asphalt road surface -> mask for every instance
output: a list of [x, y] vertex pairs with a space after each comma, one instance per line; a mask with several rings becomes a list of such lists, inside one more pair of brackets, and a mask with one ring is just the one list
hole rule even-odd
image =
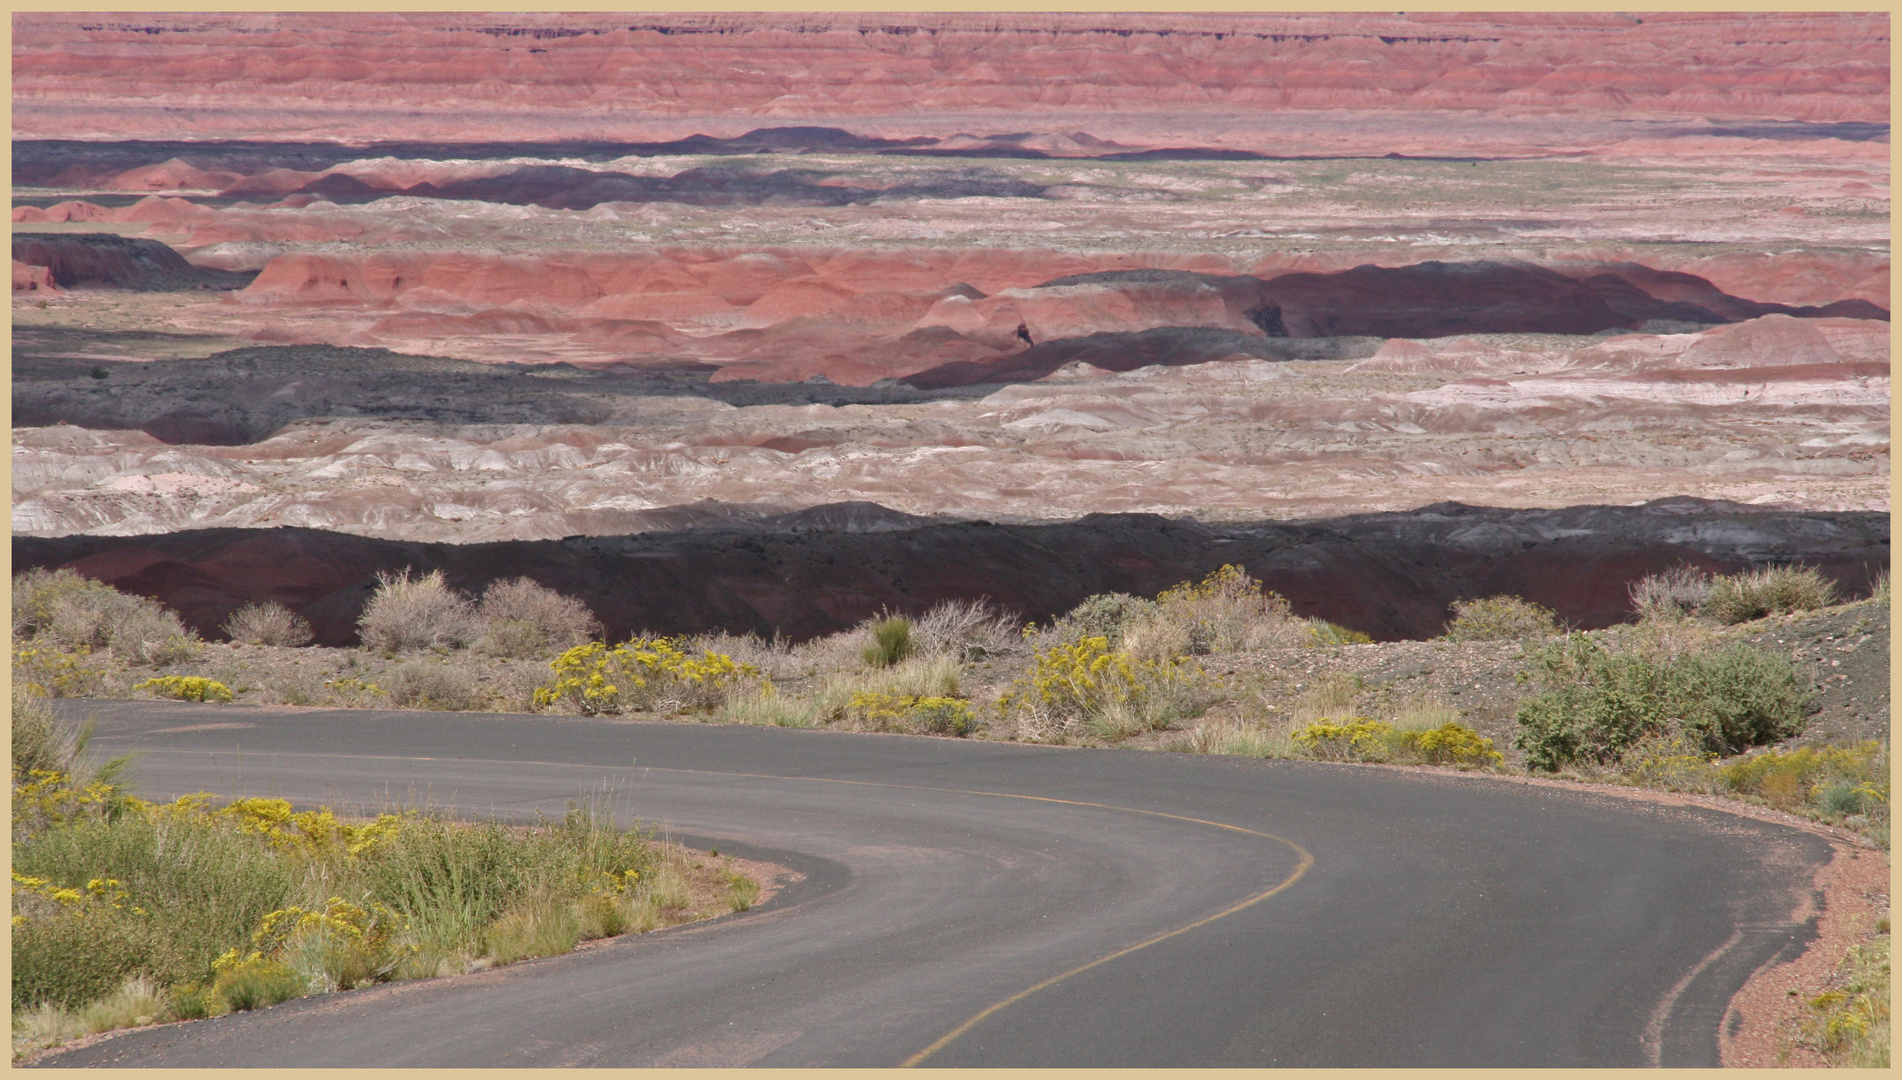
[[134, 780], [147, 797], [271, 795], [348, 810], [412, 804], [517, 820], [607, 787], [623, 813], [689, 842], [789, 865], [807, 876], [753, 911], [489, 971], [298, 1000], [269, 1010], [131, 1032], [49, 1058], [47, 1064], [131, 1066], [1445, 1066], [1714, 1066], [1730, 997], [1758, 965], [1801, 949], [1814, 927], [1792, 920], [1829, 848], [1819, 836], [1752, 820], [1538, 786], [1395, 769], [778, 729], [537, 717], [83, 702], [66, 708], [98, 716], [98, 751], [141, 751]]

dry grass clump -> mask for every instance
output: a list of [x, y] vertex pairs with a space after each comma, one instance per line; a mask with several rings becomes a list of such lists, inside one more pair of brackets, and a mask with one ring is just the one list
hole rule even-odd
[[912, 637], [917, 651], [929, 655], [949, 655], [963, 661], [976, 661], [1008, 652], [1020, 639], [1021, 619], [997, 608], [985, 599], [967, 601], [947, 601], [937, 604], [912, 621]]
[[601, 624], [583, 602], [541, 585], [526, 576], [489, 584], [474, 612], [481, 629], [473, 647], [479, 651], [498, 656], [524, 658], [545, 656], [586, 642], [602, 632]]
[[964, 735], [977, 729], [974, 711], [961, 693], [962, 665], [952, 655], [915, 655], [892, 666], [821, 674], [806, 694], [786, 694], [767, 683], [751, 693], [731, 696], [722, 708], [719, 716], [731, 722], [793, 727], [834, 726], [849, 730], [885, 731]]
[[776, 634], [770, 640], [751, 633], [735, 635], [724, 631], [717, 631], [693, 636], [687, 639], [686, 646], [691, 651], [728, 655], [738, 664], [755, 668], [770, 679], [788, 678], [798, 666], [797, 650], [788, 640]]
[[259, 604], [251, 604], [238, 608], [221, 627], [231, 641], [251, 645], [278, 647], [300, 647], [310, 643], [314, 636], [308, 621], [281, 603], [272, 601]]
[[448, 711], [478, 710], [487, 704], [487, 699], [474, 674], [457, 665], [435, 659], [418, 659], [399, 663], [385, 672], [379, 685], [392, 704], [402, 707]]
[[1788, 566], [1770, 568], [1713, 578], [1698, 612], [1725, 625], [1746, 622], [1772, 615], [1817, 609], [1829, 605], [1835, 598], [1835, 584], [1813, 567]]
[[1633, 609], [1643, 620], [1680, 620], [1696, 614], [1703, 605], [1711, 587], [1711, 576], [1688, 565], [1678, 565], [1660, 574], [1648, 575], [1627, 587]]
[[1452, 606], [1454, 618], [1447, 623], [1443, 635], [1446, 640], [1455, 642], [1517, 640], [1532, 640], [1555, 636], [1563, 632], [1552, 610], [1519, 597], [1501, 595], [1470, 601], [1455, 601]]

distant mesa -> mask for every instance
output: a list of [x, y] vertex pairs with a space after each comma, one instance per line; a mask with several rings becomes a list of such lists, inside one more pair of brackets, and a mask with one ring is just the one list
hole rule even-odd
[[[237, 289], [250, 282], [254, 275], [204, 269], [191, 264], [170, 247], [158, 241], [103, 233], [44, 233], [14, 232], [12, 239], [12, 256], [16, 265], [43, 269], [51, 283], [62, 289], [80, 286], [101, 286], [140, 291], [173, 291], [185, 289]], [[21, 270], [15, 269], [16, 291], [20, 291]]]

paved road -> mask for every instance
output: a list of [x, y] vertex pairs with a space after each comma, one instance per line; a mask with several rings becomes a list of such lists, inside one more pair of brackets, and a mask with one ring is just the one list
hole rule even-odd
[[345, 809], [408, 802], [520, 818], [608, 785], [624, 811], [679, 837], [790, 865], [809, 875], [755, 911], [474, 975], [300, 1000], [271, 1010], [130, 1033], [50, 1059], [56, 1065], [247, 1066], [741, 1065], [821, 1066], [1559, 1066], [1713, 1065], [1729, 998], [1751, 970], [1813, 933], [1790, 919], [1828, 845], [1808, 833], [1706, 811], [1661, 808], [1578, 792], [1401, 770], [811, 731], [550, 718], [97, 702], [98, 749], [142, 751], [135, 776], [148, 796], [274, 794]]

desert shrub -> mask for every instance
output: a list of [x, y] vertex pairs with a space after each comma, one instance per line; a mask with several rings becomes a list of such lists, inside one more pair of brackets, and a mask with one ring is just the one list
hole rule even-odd
[[1712, 579], [1710, 575], [1687, 565], [1678, 565], [1659, 574], [1648, 575], [1628, 587], [1632, 608], [1643, 619], [1681, 619], [1697, 613], [1710, 592]]
[[475, 612], [481, 630], [474, 647], [479, 651], [504, 657], [534, 658], [585, 643], [601, 632], [600, 623], [582, 601], [545, 587], [526, 577], [492, 583], [485, 591]]
[[1338, 721], [1322, 719], [1293, 732], [1292, 740], [1304, 755], [1322, 761], [1384, 761], [1395, 729], [1389, 724], [1364, 717], [1355, 717]]
[[13, 634], [16, 651], [29, 642], [43, 655], [70, 654], [81, 656], [106, 649], [125, 662], [157, 665], [195, 657], [199, 646], [196, 634], [183, 625], [177, 614], [148, 598], [126, 594], [68, 569], [49, 571], [36, 569], [14, 576], [12, 583]]
[[1125, 628], [1119, 651], [1138, 661], [1161, 664], [1173, 663], [1192, 655], [1195, 649], [1195, 637], [1191, 626], [1185, 623], [1163, 618], [1150, 618], [1136, 621]]
[[90, 647], [82, 646], [74, 650], [31, 645], [15, 648], [12, 654], [12, 684], [37, 697], [103, 697], [109, 686], [114, 670], [106, 664], [107, 658], [93, 653]]
[[1192, 656], [1303, 644], [1309, 639], [1307, 621], [1294, 616], [1288, 602], [1277, 594], [1263, 591], [1261, 584], [1236, 565], [1225, 565], [1196, 583], [1184, 582], [1157, 596], [1155, 609], [1145, 620], [1167, 620], [1188, 627]]
[[576, 902], [567, 897], [549, 892], [537, 892], [516, 900], [484, 933], [484, 949], [497, 965], [504, 965], [525, 959], [562, 954], [571, 951], [582, 937], [582, 918]]
[[[777, 678], [790, 674], [795, 660], [795, 648], [790, 641], [776, 634], [770, 640], [754, 633], [736, 634], [718, 631], [691, 636], [682, 646], [686, 651], [729, 655], [740, 666], [757, 668], [764, 677]], [[858, 654], [855, 648], [850, 655]]]
[[236, 610], [221, 627], [231, 641], [243, 644], [278, 647], [301, 647], [312, 642], [313, 633], [307, 620], [281, 603], [271, 601], [246, 605]]
[[1320, 677], [1297, 697], [1292, 709], [1292, 717], [1296, 723], [1309, 722], [1331, 716], [1339, 716], [1352, 707], [1363, 691], [1364, 679], [1356, 674], [1333, 673]]
[[880, 619], [870, 627], [871, 641], [862, 649], [862, 659], [867, 666], [876, 668], [893, 666], [909, 658], [916, 648], [913, 638], [911, 621], [905, 618], [894, 616]]
[[1554, 611], [1519, 597], [1502, 595], [1469, 601], [1455, 601], [1452, 605], [1453, 617], [1446, 625], [1443, 635], [1446, 640], [1457, 642], [1536, 639], [1554, 636], [1561, 632]]
[[1417, 759], [1427, 764], [1442, 765], [1472, 764], [1477, 765], [1500, 764], [1504, 756], [1494, 748], [1493, 741], [1456, 722], [1448, 722], [1439, 727], [1421, 731], [1403, 731], [1398, 733], [1397, 749], [1401, 755]]
[[17, 842], [14, 851], [14, 1008], [46, 1000], [73, 1008], [111, 992], [130, 975], [147, 975], [167, 984], [209, 980], [214, 959], [242, 941], [266, 914], [288, 903], [300, 874], [231, 819], [196, 814], [123, 813], [70, 819]]
[[1786, 737], [1800, 729], [1808, 700], [1789, 662], [1740, 644], [1714, 653], [1696, 653], [1661, 662], [1637, 654], [1613, 653], [1583, 635], [1570, 635], [1533, 653], [1528, 677], [1542, 683], [1543, 691], [1522, 701], [1516, 715], [1519, 731], [1515, 741], [1533, 768], [1551, 770], [1577, 761], [1612, 765], [1638, 740], [1661, 732], [1673, 723], [1710, 753], [1729, 753]]
[[586, 715], [616, 714], [634, 710], [690, 710], [719, 708], [734, 691], [760, 674], [753, 666], [738, 664], [729, 656], [704, 650], [697, 658], [683, 650], [684, 641], [671, 638], [636, 638], [611, 649], [599, 641], [569, 649], [550, 664], [556, 677], [535, 692], [536, 707], [568, 704]]
[[1018, 619], [993, 607], [988, 600], [948, 601], [937, 604], [915, 619], [911, 633], [918, 652], [929, 655], [944, 654], [966, 661], [975, 661], [1004, 652], [1018, 639]]
[[316, 992], [347, 990], [388, 980], [418, 948], [407, 940], [407, 922], [387, 906], [373, 901], [362, 907], [333, 895], [322, 905], [309, 909], [293, 906], [268, 913], [252, 936], [252, 945], [260, 955], [276, 957], [292, 969]]
[[453, 664], [425, 659], [400, 663], [386, 670], [379, 685], [390, 702], [401, 707], [447, 711], [478, 710], [487, 704], [486, 696], [474, 675]]
[[463, 647], [475, 637], [479, 629], [474, 607], [466, 596], [449, 587], [439, 569], [415, 579], [407, 568], [400, 573], [377, 572], [377, 587], [358, 621], [359, 639], [366, 648], [387, 653]]
[[963, 737], [972, 733], [980, 726], [969, 702], [955, 697], [935, 696], [918, 697], [861, 691], [852, 696], [846, 707], [847, 718], [856, 725], [879, 731], [913, 732]]
[[1820, 1050], [1831, 1066], [1882, 1069], [1890, 1068], [1891, 995], [1891, 941], [1886, 933], [1880, 938], [1852, 947], [1837, 970], [1833, 988], [1808, 1002], [1812, 1014], [1803, 1027], [1806, 1040]]
[[152, 678], [134, 686], [135, 690], [151, 690], [155, 697], [201, 702], [229, 702], [233, 700], [232, 691], [222, 683], [206, 677], [173, 675]]
[[809, 727], [817, 722], [816, 711], [809, 699], [780, 694], [770, 683], [764, 685], [754, 694], [730, 696], [721, 709], [721, 719], [727, 722], [792, 727]]
[[1716, 771], [1720, 783], [1730, 791], [1759, 797], [1788, 810], [1808, 804], [1828, 813], [1844, 816], [1858, 813], [1886, 818], [1890, 795], [1890, 779], [1887, 748], [1870, 740], [1853, 746], [1822, 746], [1769, 750], [1725, 763]]
[[143, 1025], [169, 1018], [170, 1012], [167, 996], [155, 980], [145, 976], [131, 976], [124, 980], [118, 990], [87, 1005], [78, 1015], [85, 1032], [96, 1033]]
[[1176, 663], [1157, 663], [1110, 650], [1106, 638], [1098, 636], [1055, 645], [1037, 652], [1030, 669], [1000, 695], [996, 707], [1032, 739], [1071, 733], [1086, 726], [1110, 738], [1165, 728], [1175, 721], [1198, 714], [1208, 706], [1209, 690], [1199, 669]]
[[1437, 727], [1411, 730], [1400, 729], [1391, 724], [1362, 717], [1340, 720], [1320, 719], [1290, 733], [1298, 755], [1326, 761], [1395, 762], [1440, 765], [1492, 765], [1504, 761], [1491, 740], [1456, 722], [1448, 721]]
[[275, 1005], [306, 993], [308, 989], [305, 979], [286, 963], [254, 954], [244, 957], [234, 948], [214, 961], [216, 975], [212, 993], [231, 1011], [243, 1011]]
[[[404, 817], [386, 841], [377, 844], [362, 861], [363, 878], [371, 895], [402, 917], [413, 940], [421, 949], [478, 954], [500, 942], [506, 950], [519, 948], [520, 939], [534, 929], [528, 911], [542, 895], [572, 905], [597, 892], [623, 903], [655, 867], [658, 860], [646, 837], [637, 830], [621, 830], [607, 814], [576, 805], [564, 818], [529, 829], [510, 829], [497, 822], [462, 823], [424, 816]], [[513, 912], [515, 921], [503, 930], [504, 941], [491, 941], [491, 926]]]
[[1122, 593], [1092, 595], [1056, 620], [1050, 632], [1060, 639], [1070, 640], [1103, 636], [1113, 649], [1123, 649], [1125, 628], [1141, 621], [1157, 609], [1154, 601]]
[[[250, 797], [216, 809], [203, 794], [156, 806], [128, 799], [117, 815], [90, 804], [53, 806], [46, 776], [16, 787], [13, 868], [13, 996], [18, 1040], [22, 1016], [40, 1041], [175, 1015], [180, 1019], [266, 1006], [301, 994], [460, 969], [459, 958], [489, 950], [498, 962], [571, 948], [578, 936], [654, 928], [690, 903], [687, 883], [638, 830], [623, 830], [598, 808], [572, 805], [564, 817], [527, 828], [456, 822], [410, 813], [384, 815], [364, 825], [339, 821], [328, 809], [297, 811], [285, 800]], [[729, 904], [748, 899], [736, 880], [728, 880]]]
[[1713, 578], [1699, 612], [1721, 623], [1732, 624], [1747, 622], [1767, 616], [1821, 608], [1831, 603], [1835, 595], [1835, 585], [1814, 567], [1788, 566], [1768, 568]]
[[1322, 646], [1337, 645], [1370, 644], [1373, 640], [1370, 635], [1321, 619], [1310, 619], [1308, 623], [1308, 633], [1311, 644]]
[[66, 772], [72, 755], [68, 740], [53, 710], [44, 699], [32, 695], [17, 683], [11, 688], [12, 777], [17, 784], [34, 772]]

